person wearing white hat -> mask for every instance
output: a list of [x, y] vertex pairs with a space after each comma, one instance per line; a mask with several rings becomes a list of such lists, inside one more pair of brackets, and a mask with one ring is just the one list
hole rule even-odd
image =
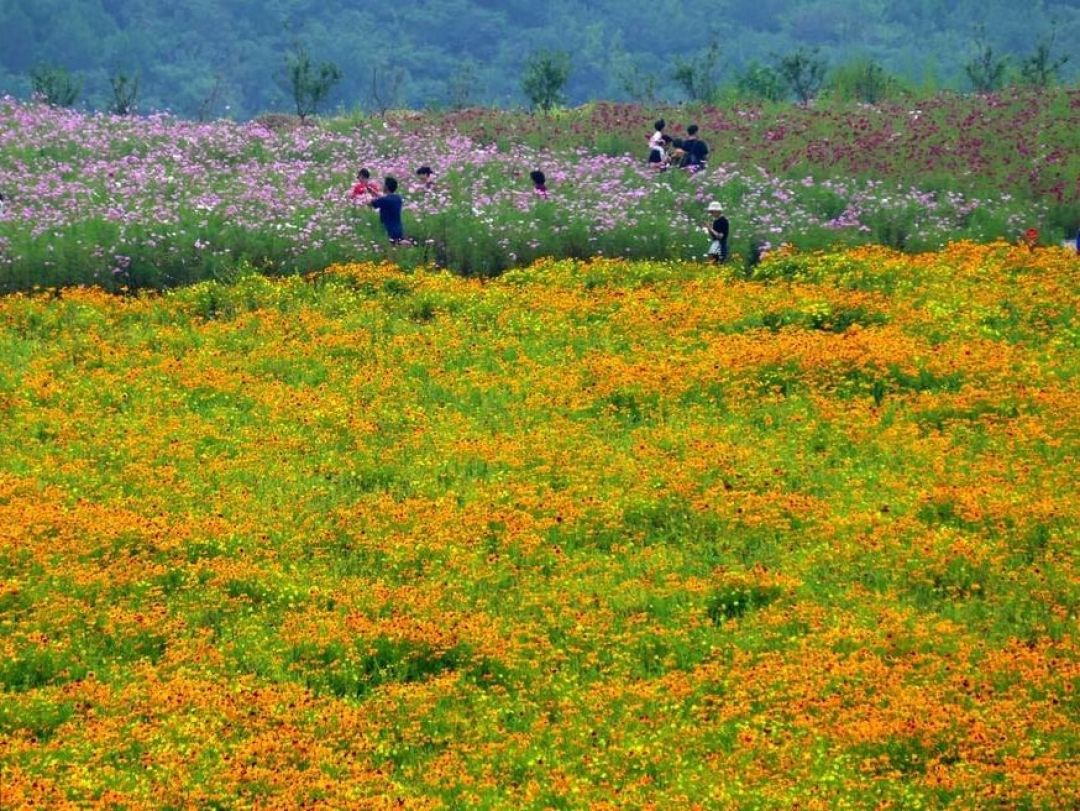
[[728, 242], [730, 228], [728, 219], [722, 214], [723, 208], [719, 201], [711, 201], [707, 208], [711, 221], [707, 223], [704, 230], [708, 233], [712, 240], [707, 253], [714, 263], [722, 263], [727, 261], [729, 253]]

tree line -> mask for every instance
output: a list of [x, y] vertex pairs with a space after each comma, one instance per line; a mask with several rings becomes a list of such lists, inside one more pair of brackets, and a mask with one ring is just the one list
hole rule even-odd
[[1015, 82], [1039, 86], [1076, 80], [1079, 68], [1080, 8], [1073, 2], [1038, 2], [1018, 14], [1010, 0], [914, 0], [901, 4], [861, 0], [719, 0], [704, 7], [675, 0], [657, 0], [646, 7], [624, 0], [597, 0], [586, 7], [570, 0], [542, 3], [520, 0], [437, 0], [393, 6], [362, 0], [189, 0], [0, 0], [0, 92], [116, 111], [167, 109], [191, 118], [243, 117], [290, 109], [303, 117], [327, 109], [382, 111], [395, 107], [457, 108], [477, 105], [547, 107], [599, 98], [657, 103], [685, 100], [718, 103], [731, 98], [808, 101], [822, 92], [869, 103], [905, 93], [947, 89], [989, 92]]

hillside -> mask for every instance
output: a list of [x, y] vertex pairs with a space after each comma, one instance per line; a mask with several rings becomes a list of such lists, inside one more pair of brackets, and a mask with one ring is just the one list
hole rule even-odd
[[1075, 2], [1031, 2], [1020, 15], [1011, 0], [887, 3], [876, 0], [718, 0], [704, 9], [695, 4], [660, 0], [645, 7], [629, 0], [530, 2], [523, 0], [440, 0], [392, 5], [366, 1], [254, 0], [5, 0], [0, 6], [0, 93], [29, 94], [28, 72], [41, 61], [62, 65], [85, 79], [82, 100], [92, 106], [104, 106], [110, 94], [109, 77], [118, 70], [140, 75], [140, 108], [170, 110], [185, 115], [244, 117], [289, 106], [281, 82], [285, 54], [295, 42], [302, 42], [317, 59], [334, 61], [345, 75], [330, 101], [330, 107], [421, 106], [476, 103], [511, 106], [525, 103], [519, 85], [525, 58], [538, 49], [562, 49], [574, 55], [567, 100], [650, 98], [673, 101], [684, 97], [671, 75], [678, 63], [704, 59], [712, 42], [719, 48], [710, 73], [716, 82], [730, 84], [751, 62], [766, 63], [801, 46], [818, 47], [833, 67], [857, 58], [872, 58], [906, 82], [928, 87], [967, 88], [962, 66], [975, 55], [976, 21], [984, 27], [986, 43], [1011, 59], [1012, 70], [1055, 30], [1054, 56], [1069, 56], [1062, 78], [1074, 79], [1080, 66], [1080, 9]]

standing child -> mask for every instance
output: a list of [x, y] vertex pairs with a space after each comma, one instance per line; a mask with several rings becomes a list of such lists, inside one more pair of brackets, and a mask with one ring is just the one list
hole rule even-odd
[[385, 229], [392, 245], [399, 245], [407, 242], [403, 227], [402, 219], [403, 199], [397, 193], [398, 183], [395, 177], [387, 176], [384, 180], [384, 188], [386, 193], [370, 202], [369, 205], [379, 211], [380, 220]]
[[722, 213], [722, 205], [717, 201], [712, 201], [707, 208], [711, 221], [705, 226], [705, 230], [710, 236], [712, 240], [707, 253], [714, 263], [723, 263], [727, 261], [728, 255], [729, 221]]

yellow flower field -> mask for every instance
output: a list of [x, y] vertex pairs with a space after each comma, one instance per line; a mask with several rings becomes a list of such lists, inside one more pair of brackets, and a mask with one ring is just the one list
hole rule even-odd
[[84, 288], [0, 298], [0, 789], [3, 808], [260, 809], [460, 808], [733, 809], [1075, 808], [1080, 772], [1077, 546], [1080, 262], [1063, 250], [959, 243], [939, 253], [909, 256], [874, 248], [810, 255], [775, 253], [750, 274], [698, 264], [545, 261], [486, 282], [366, 263], [278, 281], [252, 274], [160, 295], [119, 297]]

